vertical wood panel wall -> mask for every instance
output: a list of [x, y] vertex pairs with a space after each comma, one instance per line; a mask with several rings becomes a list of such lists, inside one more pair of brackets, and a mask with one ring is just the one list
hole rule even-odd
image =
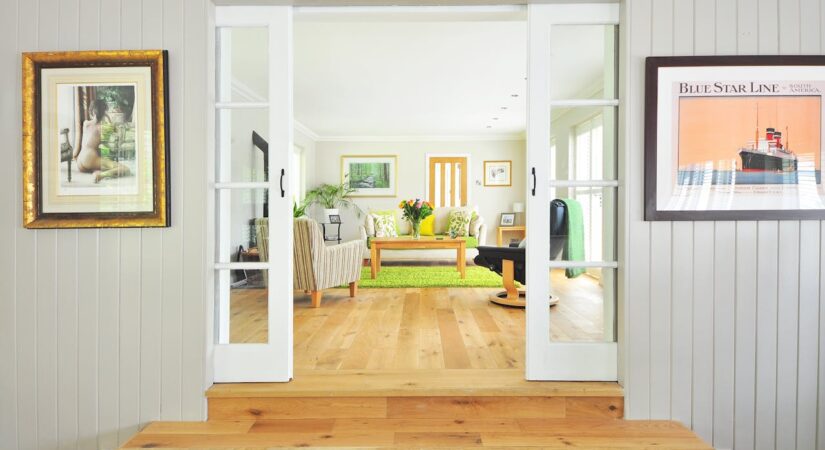
[[822, 54], [825, 50], [825, 3], [821, 0], [634, 0], [623, 3], [623, 31], [626, 65], [624, 125], [625, 188], [629, 191], [625, 212], [629, 218], [626, 272], [629, 276], [625, 301], [623, 378], [626, 383], [628, 418], [673, 418], [685, 423], [718, 449], [825, 449], [825, 308], [820, 307], [825, 295], [825, 256], [824, 223], [815, 221], [695, 222], [643, 222], [643, 180], [644, 58], [651, 55]]
[[[199, 420], [204, 418], [205, 341], [204, 254], [205, 173], [208, 40], [209, 0], [3, 0], [0, 15], [0, 154], [0, 289], [0, 449], [115, 448], [149, 420]], [[161, 48], [169, 50], [172, 227], [167, 229], [83, 230], [28, 230], [21, 228], [21, 51], [134, 49]]]

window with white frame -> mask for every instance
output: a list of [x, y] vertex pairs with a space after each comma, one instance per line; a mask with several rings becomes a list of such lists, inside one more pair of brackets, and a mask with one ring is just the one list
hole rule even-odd
[[[580, 123], [573, 128], [573, 152], [571, 172], [575, 173], [576, 179], [601, 179], [603, 175], [603, 117], [601, 113]], [[585, 255], [587, 259], [599, 261], [603, 258], [603, 193], [601, 188], [593, 186], [577, 187], [572, 190], [572, 198], [578, 200], [581, 205], [585, 232], [584, 237]], [[599, 271], [589, 271], [592, 275], [599, 276]]]
[[295, 144], [292, 156], [292, 177], [291, 177], [293, 200], [296, 204], [300, 204], [304, 197], [305, 193], [305, 156], [304, 149]]

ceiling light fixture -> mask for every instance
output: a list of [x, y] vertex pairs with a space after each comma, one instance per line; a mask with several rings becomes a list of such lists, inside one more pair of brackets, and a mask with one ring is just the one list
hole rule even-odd
[[519, 96], [519, 94], [511, 94], [511, 97], [515, 98]]
[[497, 117], [493, 117], [492, 120], [496, 120], [496, 121], [500, 119]]
[[493, 127], [491, 125], [487, 125], [486, 128], [488, 128], [488, 129]]
[[506, 110], [509, 108], [506, 106], [502, 106], [501, 108], [502, 110]]

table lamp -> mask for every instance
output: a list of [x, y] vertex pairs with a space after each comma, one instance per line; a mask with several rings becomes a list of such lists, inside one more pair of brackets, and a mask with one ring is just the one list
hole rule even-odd
[[515, 222], [516, 224], [520, 224], [522, 223], [519, 217], [521, 217], [519, 215], [524, 212], [524, 203], [520, 202], [515, 202], [513, 205], [513, 211], [516, 215], [516, 218]]

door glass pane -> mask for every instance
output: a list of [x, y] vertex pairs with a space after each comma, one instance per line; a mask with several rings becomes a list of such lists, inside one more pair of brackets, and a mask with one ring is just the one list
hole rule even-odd
[[268, 29], [264, 27], [225, 27], [218, 28], [216, 40], [218, 75], [216, 79], [217, 83], [218, 102], [267, 102], [269, 93], [268, 81], [269, 71]]
[[217, 259], [219, 263], [235, 262], [252, 262], [265, 261], [267, 255], [264, 247], [268, 244], [267, 237], [267, 227], [264, 219], [267, 207], [267, 189], [222, 189], [217, 191], [218, 219], [219, 242]]
[[218, 112], [219, 138], [220, 149], [217, 179], [221, 182], [255, 182], [268, 181], [267, 165], [268, 157], [268, 122], [269, 118], [267, 109], [223, 109]]
[[[616, 229], [616, 198], [617, 188], [570, 187], [572, 188], [550, 188], [550, 195], [552, 199], [550, 207], [550, 260], [581, 261], [614, 261], [616, 257], [615, 241]], [[578, 218], [571, 209], [571, 205], [576, 205], [581, 212]]]
[[556, 180], [616, 180], [616, 166], [616, 119], [617, 107], [560, 107], [551, 109], [551, 170]]
[[[225, 316], [229, 323], [219, 323], [219, 337], [220, 343], [268, 343], [268, 293], [265, 270], [219, 270], [218, 275], [221, 287], [219, 297], [221, 310], [218, 314], [222, 321]], [[228, 341], [226, 334], [228, 326]]]
[[590, 268], [582, 270], [581, 274], [571, 278], [565, 269], [550, 269], [550, 280], [551, 303], [550, 312], [550, 340], [556, 342], [614, 342], [615, 325], [614, 327], [616, 288], [616, 269]]
[[554, 25], [551, 30], [551, 60], [550, 74], [552, 99], [591, 99], [596, 98], [611, 99], [616, 98], [616, 25]]

